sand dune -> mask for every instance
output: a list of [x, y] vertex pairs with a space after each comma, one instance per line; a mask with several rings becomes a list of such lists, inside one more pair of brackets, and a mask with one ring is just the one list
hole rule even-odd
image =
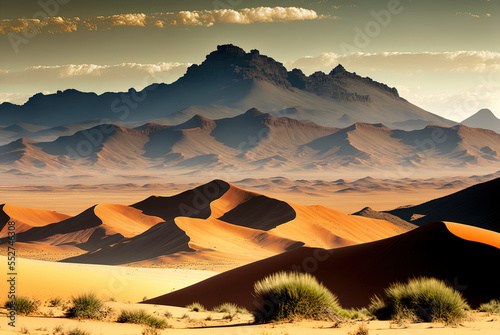
[[171, 266], [175, 264], [200, 261], [205, 263], [221, 261], [231, 268], [282, 253], [302, 246], [319, 247], [328, 249], [372, 241], [400, 234], [408, 230], [386, 221], [349, 215], [321, 206], [304, 206], [293, 204], [242, 189], [221, 180], [214, 181], [171, 197], [152, 196], [131, 206], [117, 205], [96, 205], [74, 217], [58, 222], [30, 229], [18, 234], [18, 241], [23, 243], [23, 255], [32, 256], [46, 245], [51, 254], [59, 260], [62, 255], [56, 247], [73, 247], [65, 262], [101, 264], [134, 264], [144, 266]]
[[500, 177], [483, 183], [477, 184], [455, 193], [414, 206], [396, 209], [387, 212], [419, 226], [437, 220], [443, 220], [467, 224], [494, 231], [500, 232], [500, 208], [498, 205], [500, 197]]
[[376, 293], [382, 293], [384, 288], [394, 281], [402, 281], [414, 276], [431, 276], [447, 281], [464, 295], [473, 306], [493, 298], [500, 298], [500, 268], [491, 265], [500, 263], [500, 250], [498, 246], [500, 234], [491, 231], [471, 232], [469, 228], [452, 223], [435, 222], [398, 236], [374, 242], [328, 250], [323, 249], [303, 247], [223, 273], [189, 287], [147, 301], [146, 303], [184, 306], [194, 301], [199, 301], [207, 307], [211, 307], [226, 301], [233, 302], [255, 310], [258, 307], [252, 296], [252, 287], [254, 282], [273, 272], [280, 271], [297, 271], [310, 272], [338, 296], [342, 305], [346, 307], [360, 307], [368, 305], [370, 297]]
[[[116, 243], [126, 238], [130, 238], [143, 232], [163, 220], [159, 218], [142, 214], [140, 210], [125, 205], [96, 205], [73, 217], [42, 210], [18, 209], [20, 217], [24, 219], [31, 217], [39, 223], [28, 229], [18, 230], [17, 241], [26, 243], [26, 249], [37, 250], [37, 245], [44, 244], [50, 246], [52, 251], [54, 246], [61, 246], [72, 245], [82, 250], [93, 251], [105, 246]], [[42, 217], [45, 213], [45, 223]], [[34, 243], [33, 248], [28, 247]]]
[[0, 206], [0, 227], [0, 238], [6, 236], [7, 230], [6, 223], [11, 220], [16, 222], [16, 232], [19, 233], [27, 230], [33, 227], [39, 227], [64, 220], [69, 218], [71, 216], [47, 210], [13, 206], [9, 204], [5, 204]]

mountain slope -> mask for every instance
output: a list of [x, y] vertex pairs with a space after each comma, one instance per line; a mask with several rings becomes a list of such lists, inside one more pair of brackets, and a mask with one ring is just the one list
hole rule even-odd
[[476, 113], [461, 122], [464, 125], [470, 127], [487, 129], [492, 130], [500, 134], [500, 120], [488, 109], [481, 109]]
[[127, 92], [98, 94], [68, 90], [49, 95], [35, 94], [22, 106], [6, 103], [0, 104], [0, 124], [6, 125], [23, 122], [28, 122], [52, 127], [93, 118], [126, 121], [143, 121], [164, 118], [174, 114], [177, 121], [183, 121], [190, 117], [189, 109], [196, 105], [197, 112], [213, 118], [222, 116], [216, 110], [219, 105], [224, 114], [256, 107], [263, 110], [280, 111], [293, 107], [301, 109], [303, 113], [289, 116], [329, 126], [348, 126], [344, 121], [373, 123], [381, 122], [391, 127], [395, 121], [404, 129], [414, 129], [412, 125], [417, 119], [423, 125], [434, 124], [448, 127], [455, 123], [416, 107], [400, 97], [396, 89], [347, 71], [340, 65], [327, 74], [318, 72], [308, 77], [299, 70], [288, 71], [282, 64], [269, 57], [262, 55], [256, 50], [247, 53], [241, 48], [231, 45], [220, 45], [200, 64], [189, 67], [185, 75], [172, 84], [153, 84], [138, 92], [133, 88]]
[[197, 114], [185, 122], [175, 126], [165, 126], [153, 123], [148, 123], [132, 129], [111, 124], [104, 124], [77, 132], [70, 136], [63, 136], [51, 142], [38, 142], [28, 139], [22, 139], [0, 146], [0, 166], [10, 169], [31, 170], [53, 173], [61, 168], [91, 171], [97, 171], [118, 169], [149, 168], [160, 170], [168, 169], [186, 172], [197, 172], [209, 168], [215, 170], [249, 171], [258, 169], [293, 170], [355, 168], [433, 168], [440, 166], [455, 168], [497, 166], [500, 160], [500, 135], [492, 131], [460, 125], [450, 127], [428, 126], [423, 129], [410, 131], [393, 130], [382, 124], [357, 123], [342, 129], [329, 127], [285, 117], [277, 117], [253, 108], [242, 114], [234, 117], [215, 120]]

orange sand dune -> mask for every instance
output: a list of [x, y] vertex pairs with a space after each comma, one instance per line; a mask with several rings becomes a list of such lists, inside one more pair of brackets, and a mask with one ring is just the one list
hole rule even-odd
[[[54, 215], [44, 217], [40, 215], [41, 218], [46, 220], [45, 225], [41, 224], [28, 230], [18, 232], [17, 240], [25, 243], [26, 248], [30, 249], [30, 244], [35, 244], [32, 250], [36, 250], [38, 245], [44, 244], [54, 249], [53, 246], [62, 246], [73, 245], [83, 250], [92, 251], [107, 245], [115, 243], [125, 238], [129, 238], [142, 233], [163, 220], [161, 218], [144, 215], [140, 210], [128, 206], [120, 205], [96, 205], [74, 217], [60, 216], [63, 219], [53, 223], [48, 222]], [[36, 210], [22, 209], [19, 211], [22, 218], [26, 218], [30, 214], [37, 215]]]
[[39, 227], [47, 225], [51, 223], [58, 222], [70, 218], [70, 216], [52, 211], [41, 209], [36, 209], [23, 207], [19, 207], [7, 204], [5, 204], [0, 206], [0, 228], [0, 238], [6, 236], [8, 227], [6, 226], [7, 222], [11, 220], [16, 222], [16, 232], [19, 233], [27, 230], [33, 227]]
[[253, 284], [267, 275], [279, 271], [294, 271], [309, 272], [336, 294], [344, 307], [357, 307], [368, 306], [371, 295], [383, 293], [384, 288], [394, 281], [404, 281], [413, 276], [430, 276], [445, 280], [463, 293], [469, 302], [474, 306], [494, 298], [500, 299], [500, 266], [500, 249], [483, 241], [498, 241], [500, 234], [488, 231], [470, 233], [468, 228], [440, 222], [435, 222], [397, 236], [369, 243], [327, 250], [316, 248], [303, 247], [226, 272], [186, 288], [147, 301], [146, 303], [179, 306], [184, 306], [197, 300], [209, 308], [226, 301], [233, 302], [251, 309], [258, 309], [259, 305], [252, 296]]
[[279, 236], [290, 238], [300, 236], [300, 241], [306, 242], [306, 246], [328, 248], [332, 248], [368, 242], [400, 234], [408, 231], [391, 223], [383, 220], [365, 218], [346, 214], [323, 206], [306, 206], [291, 204], [292, 208], [296, 213], [296, 218], [271, 230], [271, 231]]
[[[136, 264], [155, 265], [162, 261], [171, 264], [189, 259], [237, 261], [240, 265], [272, 256], [305, 245], [316, 247], [333, 248], [381, 239], [402, 233], [406, 230], [386, 221], [353, 216], [319, 206], [307, 206], [293, 205], [252, 192], [246, 191], [220, 180], [216, 180], [173, 197], [151, 197], [132, 206], [144, 214], [153, 215], [163, 218], [166, 222], [160, 223], [139, 235], [119, 241], [113, 245], [109, 244], [96, 251], [67, 259], [66, 261], [99, 264]], [[182, 252], [184, 257], [175, 257]]]
[[500, 249], [500, 233], [495, 234], [488, 230], [483, 229], [473, 226], [449, 222], [445, 222], [447, 229], [453, 234], [465, 240], [477, 242], [493, 246]]

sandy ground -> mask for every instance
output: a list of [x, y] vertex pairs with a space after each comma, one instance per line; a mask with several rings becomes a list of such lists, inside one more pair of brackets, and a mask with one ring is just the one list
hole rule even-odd
[[[17, 285], [16, 292], [18, 296], [29, 296], [43, 301], [56, 297], [67, 299], [76, 294], [87, 292], [96, 292], [100, 298], [107, 300], [112, 298], [118, 301], [142, 301], [144, 297], [150, 298], [188, 286], [217, 274], [216, 272], [208, 271], [177, 269], [159, 269], [109, 266], [48, 262], [17, 258]], [[6, 301], [7, 287], [2, 284], [2, 289], [0, 293], [0, 303]], [[1, 269], [6, 269], [8, 259], [4, 256], [0, 256]], [[7, 271], [1, 271], [0, 280], [4, 284], [7, 279]]]
[[38, 334], [53, 334], [55, 329], [59, 326], [65, 331], [76, 328], [88, 331], [91, 335], [102, 334], [119, 334], [124, 335], [141, 334], [145, 327], [133, 324], [122, 324], [113, 322], [122, 309], [134, 309], [141, 308], [154, 315], [163, 317], [167, 311], [173, 315], [167, 319], [170, 328], [160, 331], [159, 334], [186, 334], [190, 335], [201, 334], [282, 335], [323, 334], [348, 334], [358, 329], [360, 325], [365, 325], [369, 330], [369, 335], [397, 335], [438, 334], [442, 335], [465, 334], [477, 334], [496, 335], [500, 330], [500, 316], [483, 313], [472, 312], [467, 321], [462, 322], [457, 326], [448, 326], [438, 323], [409, 323], [401, 325], [395, 324], [389, 321], [354, 321], [336, 325], [332, 322], [320, 321], [303, 321], [291, 323], [279, 323], [255, 325], [251, 324], [253, 317], [248, 314], [238, 314], [231, 320], [223, 318], [228, 314], [209, 312], [193, 312], [184, 308], [165, 306], [129, 304], [116, 302], [107, 302], [106, 307], [111, 308], [112, 312], [107, 320], [99, 321], [80, 321], [61, 317], [63, 313], [61, 307], [41, 307], [38, 315], [27, 317], [17, 317], [15, 328], [8, 326], [5, 318], [6, 309], [0, 310], [1, 321], [0, 326], [0, 334], [17, 334], [21, 333]]

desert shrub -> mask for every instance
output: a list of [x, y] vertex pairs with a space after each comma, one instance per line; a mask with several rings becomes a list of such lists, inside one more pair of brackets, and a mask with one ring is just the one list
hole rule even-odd
[[250, 312], [245, 308], [240, 306], [236, 306], [236, 313], [245, 314], [249, 314]]
[[236, 311], [238, 307], [236, 304], [227, 302], [213, 308], [214, 313], [215, 312], [222, 313], [236, 313]]
[[449, 287], [443, 281], [433, 278], [428, 278], [423, 277], [419, 278], [411, 279], [406, 283], [395, 283], [389, 286], [385, 291], [387, 298], [387, 306], [393, 319], [403, 318], [418, 321], [430, 322], [437, 321], [443, 321], [447, 323], [455, 323], [460, 320], [465, 316], [465, 310], [469, 308], [466, 302], [460, 293]]
[[80, 328], [74, 328], [64, 332], [64, 335], [90, 335], [91, 333], [87, 331]]
[[146, 326], [157, 329], [164, 329], [168, 327], [168, 324], [166, 320], [152, 315], [148, 313], [142, 309], [137, 309], [133, 310], [122, 310], [118, 317], [117, 322], [122, 323], [129, 323], [145, 325]]
[[212, 311], [220, 313], [227, 313], [234, 314], [238, 313], [243, 314], [247, 314], [249, 313], [247, 309], [243, 307], [237, 305], [233, 303], [226, 302], [222, 304], [213, 308]]
[[93, 293], [85, 293], [78, 296], [72, 298], [72, 306], [66, 312], [66, 316], [71, 318], [86, 319], [101, 319], [105, 317], [106, 313], [103, 302]]
[[55, 335], [63, 332], [63, 328], [62, 325], [58, 325], [53, 329], [52, 333]]
[[195, 312], [199, 312], [205, 310], [205, 308], [201, 303], [197, 302], [194, 302], [190, 304], [185, 307], [190, 310]]
[[496, 300], [494, 299], [486, 303], [484, 303], [479, 306], [479, 311], [483, 312], [494, 313], [500, 313], [500, 300]]
[[49, 306], [52, 307], [56, 307], [62, 305], [62, 299], [58, 297], [54, 297], [56, 298], [51, 298], [49, 301]]
[[378, 295], [375, 295], [370, 298], [370, 303], [368, 307], [366, 308], [367, 310], [367, 314], [372, 317], [381, 320], [385, 320], [390, 319], [391, 315], [391, 312], [389, 308], [385, 303], [383, 299]]
[[12, 310], [16, 310], [16, 313], [20, 315], [28, 315], [34, 313], [38, 310], [38, 302], [30, 298], [26, 297], [16, 297], [13, 299], [11, 299], [6, 302], [4, 306], [8, 309]]
[[338, 314], [347, 314], [347, 312], [341, 309], [336, 296], [331, 293], [328, 289], [316, 280], [311, 274], [281, 272], [270, 275], [254, 284], [254, 295], [261, 303], [261, 311], [254, 314], [256, 322], [270, 321], [291, 320], [296, 318], [317, 319], [338, 319]]
[[348, 335], [368, 335], [369, 333], [369, 331], [366, 325], [364, 324], [362, 324], [358, 326], [358, 328], [352, 331], [348, 332]]
[[144, 327], [141, 334], [144, 335], [160, 335], [161, 333], [161, 331], [155, 328], [149, 327]]
[[170, 311], [166, 311], [164, 314], [164, 316], [168, 319], [173, 317], [173, 315]]

